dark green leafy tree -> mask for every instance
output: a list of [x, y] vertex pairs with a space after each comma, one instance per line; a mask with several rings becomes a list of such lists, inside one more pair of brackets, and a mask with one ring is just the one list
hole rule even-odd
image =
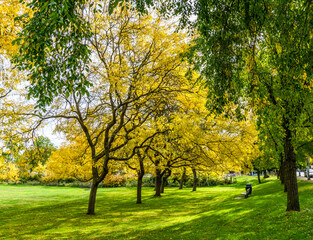
[[38, 136], [40, 137], [35, 138], [30, 146], [26, 147], [25, 150], [23, 154], [23, 161], [28, 165], [28, 169], [29, 169], [31, 173], [33, 169], [37, 167], [39, 163], [43, 165], [47, 162], [52, 153], [56, 150], [56, 148], [50, 140], [49, 138], [42, 136]]
[[[167, 6], [174, 7], [166, 12], [181, 15], [182, 25], [188, 25], [197, 30], [200, 35], [195, 42], [194, 51], [191, 51], [190, 56], [194, 61], [196, 67], [202, 74], [211, 90], [208, 107], [215, 111], [225, 111], [224, 106], [230, 101], [238, 104], [238, 114], [242, 103], [249, 102], [257, 115], [260, 133], [260, 141], [266, 142], [270, 137], [269, 132], [275, 137], [275, 149], [280, 157], [287, 189], [287, 211], [291, 210], [300, 211], [296, 174], [297, 152], [303, 143], [304, 139], [309, 138], [312, 127], [310, 109], [312, 109], [312, 53], [313, 48], [312, 41], [313, 10], [311, 1], [265, 0], [261, 1], [255, 0], [226, 0], [222, 1], [216, 0], [181, 1], [173, 0]], [[147, 7], [151, 5], [157, 6], [158, 2], [145, 1]], [[193, 22], [189, 18], [193, 13], [197, 17]], [[268, 125], [273, 131], [266, 130]], [[136, 5], [138, 1], [134, 1]]]
[[[304, 1], [295, 2], [285, 1], [250, 1], [211, 1], [207, 3], [203, 2], [204, 6], [199, 11], [198, 28], [202, 34], [198, 43], [207, 52], [205, 57], [195, 51], [195, 57], [200, 66], [204, 69], [203, 73], [212, 89], [217, 107], [222, 107], [225, 101], [240, 101], [240, 98], [245, 98], [251, 103], [258, 117], [258, 125], [261, 133], [259, 137], [265, 141], [274, 135], [277, 152], [282, 154], [282, 162], [287, 190], [287, 210], [300, 210], [296, 174], [296, 153], [299, 146], [299, 140], [304, 137], [301, 132], [305, 126], [312, 127], [307, 112], [311, 108], [312, 96], [311, 86], [312, 82], [312, 35], [309, 28], [313, 25], [312, 10], [312, 3]], [[273, 128], [269, 132], [266, 127]], [[219, 56], [219, 60], [215, 57]]]
[[10, 162], [15, 163], [19, 161], [21, 153], [24, 151], [25, 147], [23, 143], [19, 137], [15, 136], [13, 136], [3, 141], [3, 146], [1, 151], [1, 155], [4, 159], [6, 163]]
[[24, 22], [24, 26], [15, 43], [19, 45], [19, 50], [14, 60], [15, 63], [20, 70], [26, 70], [29, 74], [30, 85], [29, 88], [29, 97], [35, 97], [38, 101], [37, 107], [42, 108], [51, 103], [54, 97], [61, 93], [69, 95], [74, 90], [79, 90], [83, 93], [87, 93], [87, 88], [92, 84], [86, 80], [86, 74], [89, 70], [86, 64], [89, 62], [90, 54], [86, 40], [90, 37], [89, 23], [84, 20], [83, 16], [88, 13], [84, 11], [87, 1], [83, 0], [71, 0], [67, 1], [55, 0], [42, 1], [34, 0], [27, 5], [34, 13], [31, 17], [26, 15], [20, 16], [19, 20]]

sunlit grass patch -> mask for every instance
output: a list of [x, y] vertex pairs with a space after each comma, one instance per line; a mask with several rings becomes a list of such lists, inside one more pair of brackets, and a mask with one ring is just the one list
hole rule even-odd
[[[305, 182], [299, 182], [300, 199], [302, 211], [286, 213], [286, 196], [278, 180], [272, 178], [263, 184], [258, 184], [255, 177], [243, 177], [238, 179], [238, 183], [231, 185], [198, 188], [197, 192], [192, 192], [190, 188], [179, 190], [175, 188], [166, 188], [165, 192], [161, 198], [153, 198], [153, 188], [143, 188], [143, 204], [136, 204], [136, 188], [102, 188], [98, 191], [95, 217], [86, 214], [89, 192], [81, 188], [59, 187], [29, 186], [0, 185], [0, 238], [7, 239], [143, 239], [312, 239], [313, 230], [313, 184]], [[253, 189], [252, 196], [246, 199], [236, 200], [248, 182], [252, 183]]]

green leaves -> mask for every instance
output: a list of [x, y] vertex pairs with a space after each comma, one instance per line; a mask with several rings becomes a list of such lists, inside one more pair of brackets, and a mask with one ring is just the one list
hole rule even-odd
[[114, 10], [117, 6], [122, 6], [122, 11], [124, 8], [128, 8], [130, 6], [127, 4], [122, 4], [125, 3], [132, 3], [133, 8], [132, 6], [133, 11], [135, 9], [139, 11], [141, 13], [147, 14], [148, 13], [147, 10], [148, 8], [153, 6], [154, 2], [153, 0], [110, 0], [108, 10], [109, 14], [112, 14]]
[[108, 10], [110, 15], [111, 14], [112, 14], [114, 9], [120, 4], [124, 1], [118, 0], [110, 0]]
[[92, 85], [86, 79], [86, 73], [89, 71], [87, 65], [90, 60], [90, 51], [88, 45], [88, 40], [91, 36], [89, 24], [84, 17], [85, 0], [71, 0], [65, 1], [55, 0], [44, 1], [34, 0], [28, 5], [34, 12], [33, 16], [29, 18], [18, 38], [14, 43], [19, 45], [19, 51], [13, 60], [20, 70], [26, 70], [29, 74], [30, 83], [29, 92], [29, 97], [33, 97], [38, 100], [37, 107], [42, 108], [52, 102], [54, 97], [61, 93], [70, 93], [74, 90], [80, 90], [82, 87], [86, 93], [86, 86]]

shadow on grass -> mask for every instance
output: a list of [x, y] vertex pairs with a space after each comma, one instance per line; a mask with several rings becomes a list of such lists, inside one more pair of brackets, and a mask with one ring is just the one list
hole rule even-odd
[[[245, 183], [239, 183], [235, 186], [228, 185], [215, 187], [200, 188], [195, 192], [190, 192], [190, 188], [181, 190], [170, 188], [166, 190], [162, 198], [153, 198], [153, 188], [143, 188], [143, 204], [135, 204], [136, 196], [135, 189], [99, 189], [96, 208], [97, 215], [91, 216], [85, 214], [88, 200], [88, 192], [78, 192], [66, 198], [67, 191], [73, 193], [71, 189], [65, 191], [56, 197], [53, 191], [48, 196], [54, 196], [54, 201], [35, 201], [31, 206], [17, 205], [10, 211], [1, 211], [0, 219], [1, 223], [0, 237], [4, 238], [27, 239], [58, 239], [62, 238], [69, 239], [292, 239], [307, 239], [308, 229], [312, 229], [312, 218], [309, 212], [300, 213], [302, 226], [296, 225], [294, 220], [298, 220], [297, 213], [286, 214], [285, 210], [286, 198], [278, 181], [271, 181], [264, 184], [254, 185], [253, 180], [253, 195], [246, 199], [234, 200], [235, 196], [240, 194]], [[307, 197], [312, 193], [312, 186], [305, 183], [300, 183], [299, 188], [308, 188], [311, 192], [304, 192], [300, 190], [301, 197]], [[306, 208], [312, 204], [308, 201], [304, 202]], [[308, 221], [311, 225], [303, 227]], [[285, 233], [283, 238], [278, 234]]]

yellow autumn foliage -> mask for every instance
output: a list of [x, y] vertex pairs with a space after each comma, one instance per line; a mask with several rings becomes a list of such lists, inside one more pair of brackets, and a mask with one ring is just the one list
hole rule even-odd
[[75, 179], [81, 181], [86, 181], [90, 179], [92, 175], [91, 171], [91, 167], [92, 163], [91, 159], [87, 153], [85, 153], [86, 146], [82, 141], [78, 141], [65, 145], [63, 145], [51, 155], [49, 160], [46, 165], [45, 174], [44, 172], [45, 177], [43, 179], [46, 181], [62, 180], [69, 179]]
[[19, 174], [19, 168], [14, 163], [10, 162], [5, 162], [4, 158], [1, 155], [0, 160], [0, 181], [15, 182], [19, 180], [20, 179]]
[[15, 40], [18, 33], [22, 28], [22, 22], [16, 20], [16, 17], [20, 16], [23, 14], [30, 14], [30, 9], [26, 7], [27, 1], [22, 2], [18, 0], [1, 0], [0, 3], [0, 55], [4, 54], [8, 56], [11, 56], [15, 54], [17, 50], [17, 45], [12, 45], [12, 41]]

